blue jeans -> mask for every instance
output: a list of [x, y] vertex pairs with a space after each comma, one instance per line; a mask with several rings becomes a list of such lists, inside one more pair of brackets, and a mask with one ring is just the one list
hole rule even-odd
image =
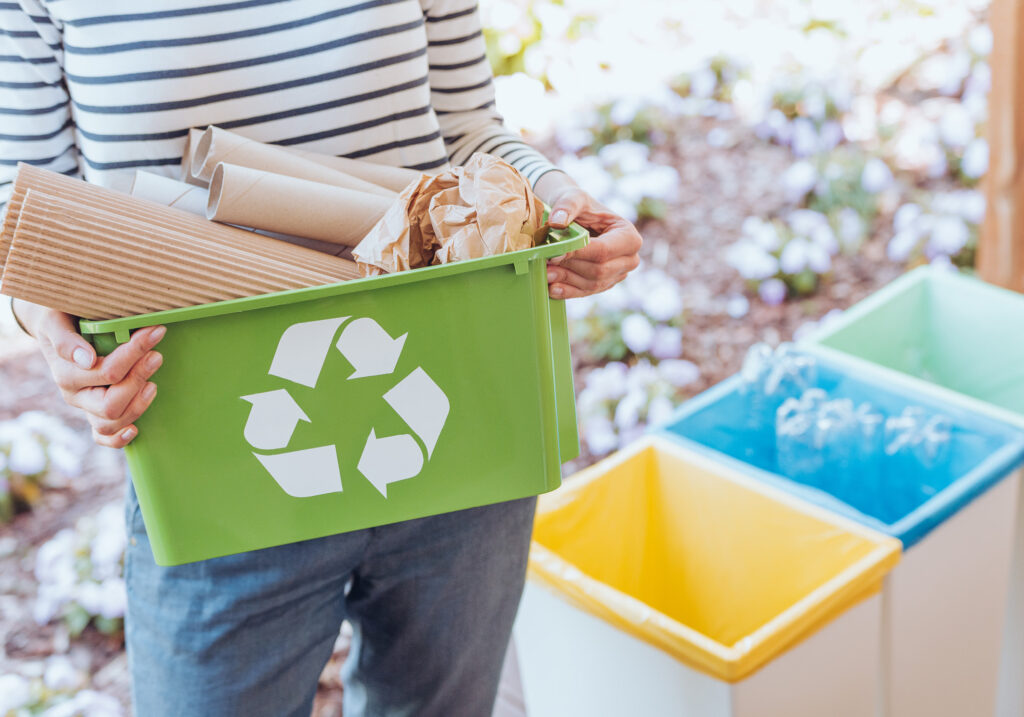
[[489, 717], [524, 578], [536, 499], [525, 499], [173, 567], [158, 567], [154, 562], [133, 488], [129, 487], [127, 500], [128, 546], [125, 561], [128, 602], [126, 634], [137, 717], [309, 717], [321, 671], [329, 658], [343, 619], [349, 619], [354, 629], [352, 649], [343, 669], [345, 717]]

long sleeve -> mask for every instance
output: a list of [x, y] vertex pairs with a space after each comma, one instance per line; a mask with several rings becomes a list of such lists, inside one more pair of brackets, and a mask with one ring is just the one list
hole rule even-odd
[[78, 175], [79, 167], [69, 100], [61, 65], [61, 33], [38, 0], [18, 0], [14, 2], [0, 2], [0, 211], [9, 198], [17, 163], [24, 162], [66, 174]]
[[447, 151], [452, 164], [463, 164], [474, 152], [486, 152], [500, 157], [514, 166], [534, 185], [543, 173], [556, 168], [546, 158], [505, 126], [495, 107], [495, 93], [492, 72], [486, 57], [480, 14], [475, 0], [420, 0], [425, 15], [428, 44], [429, 77], [432, 103], [442, 130]]

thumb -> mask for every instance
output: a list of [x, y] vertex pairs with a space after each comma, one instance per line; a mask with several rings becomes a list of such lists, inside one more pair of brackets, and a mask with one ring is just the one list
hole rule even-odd
[[549, 223], [551, 227], [558, 229], [562, 229], [568, 226], [578, 215], [583, 207], [583, 198], [582, 193], [575, 191], [565, 193], [558, 197], [552, 206], [549, 218]]
[[70, 315], [62, 312], [51, 311], [42, 323], [41, 332], [54, 348], [58, 356], [65, 360], [73, 363], [83, 369], [90, 369], [95, 364], [96, 356], [94, 348], [77, 332], [74, 321]]

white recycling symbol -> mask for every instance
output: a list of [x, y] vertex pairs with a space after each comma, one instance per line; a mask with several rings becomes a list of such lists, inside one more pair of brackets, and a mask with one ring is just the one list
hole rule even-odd
[[[294, 383], [315, 388], [335, 336], [344, 325], [335, 347], [355, 369], [347, 380], [391, 374], [395, 371], [408, 333], [394, 339], [373, 319], [343, 317], [292, 324], [282, 333], [268, 373]], [[446, 395], [422, 368], [417, 367], [383, 394], [383, 398], [421, 441], [423, 448], [409, 433], [379, 437], [371, 427], [356, 469], [386, 498], [388, 484], [415, 477], [421, 470], [432, 454], [448, 416], [450, 405]], [[271, 454], [252, 452], [283, 490], [292, 497], [308, 497], [342, 491], [342, 477], [335, 444]], [[298, 422], [311, 420], [285, 388], [240, 397], [251, 405], [243, 436], [253, 448], [263, 451], [287, 448]]]

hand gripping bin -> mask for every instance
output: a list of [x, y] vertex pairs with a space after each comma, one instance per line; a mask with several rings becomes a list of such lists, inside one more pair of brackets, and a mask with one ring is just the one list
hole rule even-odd
[[[811, 338], [807, 349], [851, 366], [850, 371], [875, 373], [912, 384], [916, 389], [1024, 427], [1024, 296], [953, 272], [927, 267], [909, 273], [849, 310]], [[1024, 491], [1019, 497], [1013, 568], [1004, 635], [997, 714], [1001, 717], [1024, 717]]]
[[900, 540], [905, 550], [901, 564], [888, 576], [883, 593], [883, 662], [886, 694], [884, 715], [891, 717], [958, 717], [993, 714], [1006, 593], [1009, 585], [1014, 514], [1019, 486], [1016, 470], [1024, 457], [1024, 435], [1012, 426], [876, 376], [856, 378], [828, 359], [818, 358], [818, 385], [833, 398], [851, 398], [856, 405], [866, 400], [884, 415], [898, 415], [908, 406], [921, 406], [930, 414], [944, 414], [952, 420], [949, 457], [930, 470], [904, 462], [900, 467], [881, 456], [876, 469], [845, 477], [830, 464], [795, 481], [783, 476], [776, 457], [774, 426], [767, 422], [756, 425], [747, 420], [749, 399], [743, 393], [739, 376], [734, 376], [685, 404], [667, 428], [668, 434], [759, 479]]
[[899, 559], [900, 543], [748, 477], [664, 437], [651, 436], [587, 469], [539, 502], [529, 566], [529, 577], [514, 632], [527, 714], [533, 717], [641, 715], [645, 717], [860, 717], [874, 713], [878, 699], [881, 618], [880, 589], [883, 577]]
[[552, 234], [550, 243], [512, 253], [347, 282], [106, 321], [81, 322], [81, 329], [104, 355], [129, 338], [131, 330], [160, 323], [169, 327], [159, 349], [166, 359], [153, 380], [160, 386], [156, 401], [138, 422], [139, 435], [125, 451], [157, 563], [172, 565], [543, 493], [560, 485], [560, 464], [579, 452], [564, 302], [548, 299], [545, 259], [582, 247], [588, 236], [577, 226]]

